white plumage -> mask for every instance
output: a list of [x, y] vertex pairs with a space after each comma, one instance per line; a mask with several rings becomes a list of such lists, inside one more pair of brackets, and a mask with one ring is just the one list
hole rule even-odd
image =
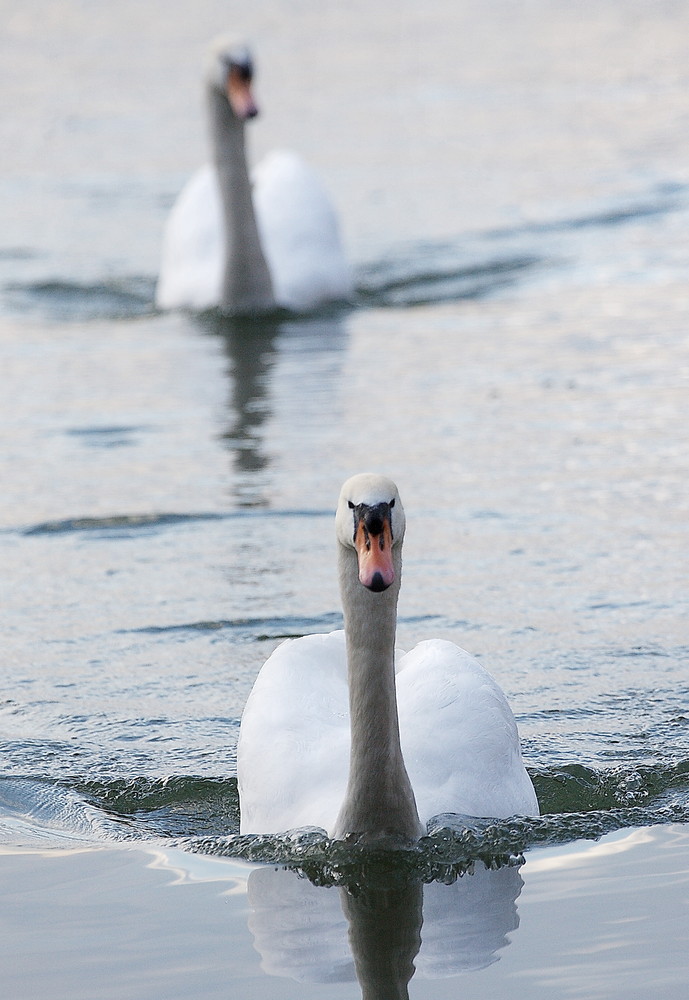
[[[244, 832], [280, 832], [311, 825], [332, 832], [346, 793], [350, 745], [347, 667], [344, 630], [284, 641], [262, 666], [242, 716], [240, 754], [243, 774], [241, 827]], [[539, 814], [533, 786], [523, 766], [515, 720], [502, 689], [474, 657], [448, 640], [424, 640], [407, 653], [397, 650], [396, 679], [401, 747], [422, 823], [444, 812], [484, 818]]]
[[[350, 764], [350, 687], [365, 677], [364, 687], [371, 685], [372, 674], [366, 678], [365, 655], [350, 651], [349, 675], [345, 630], [288, 640], [279, 646], [262, 667], [244, 710], [238, 753], [242, 832], [278, 833], [305, 826], [319, 826], [333, 835], [347, 795]], [[396, 698], [401, 750], [423, 828], [437, 814], [452, 813], [477, 817], [508, 817], [515, 814], [538, 815], [538, 805], [533, 786], [523, 765], [516, 723], [503, 691], [474, 657], [447, 640], [424, 640], [408, 653], [397, 652], [389, 697]], [[396, 593], [392, 605], [384, 593], [373, 593], [356, 578], [356, 558], [350, 574], [353, 599], [348, 597], [348, 584], [342, 585], [346, 629], [363, 620], [365, 632], [375, 627], [376, 615], [395, 616]], [[355, 477], [345, 485], [338, 510], [338, 537], [346, 575], [348, 555], [342, 551], [353, 547], [347, 524], [350, 510], [358, 513], [357, 481], [367, 480], [366, 497], [377, 496], [369, 490], [371, 477]], [[398, 552], [404, 532], [403, 514], [394, 484], [377, 477], [380, 498], [395, 499], [391, 515], [394, 549]], [[357, 724], [354, 739], [373, 741], [376, 753], [386, 754], [379, 716], [374, 714]], [[359, 749], [353, 748], [353, 762]]]
[[[252, 171], [250, 187], [244, 148], [244, 119], [257, 113], [253, 102], [236, 110], [230, 99], [227, 75], [239, 66], [248, 78], [244, 82], [248, 89], [253, 68], [247, 50], [234, 41], [214, 44], [207, 84], [212, 97], [209, 101], [215, 162], [199, 169], [185, 185], [172, 208], [164, 230], [156, 303], [161, 309], [184, 308], [201, 310], [219, 306], [234, 309], [234, 299], [224, 296], [223, 283], [228, 255], [251, 262], [251, 267], [264, 265], [253, 258], [262, 251], [272, 284], [272, 304], [295, 311], [308, 311], [328, 302], [348, 299], [352, 292], [351, 275], [341, 243], [336, 212], [316, 172], [292, 151], [275, 151], [264, 158]], [[267, 303], [249, 286], [239, 305], [252, 308], [254, 295], [262, 309]], [[248, 203], [234, 211], [234, 200]], [[219, 173], [217, 164], [228, 167]]]
[[340, 239], [337, 215], [329, 197], [317, 173], [293, 151], [274, 151], [261, 160], [252, 173], [254, 206], [261, 240], [271, 276], [276, 300], [279, 305], [297, 311], [305, 311], [327, 302], [348, 299], [352, 293], [351, 277]]
[[156, 305], [161, 309], [187, 308], [199, 311], [215, 307], [219, 304], [224, 261], [224, 241], [219, 189], [216, 172], [210, 164], [206, 164], [194, 173], [182, 190], [175, 202], [165, 225], [158, 282], [156, 289]]

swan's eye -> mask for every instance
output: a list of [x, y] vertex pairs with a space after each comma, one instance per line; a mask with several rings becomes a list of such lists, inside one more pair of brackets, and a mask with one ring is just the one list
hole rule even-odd
[[349, 509], [353, 510], [355, 507], [355, 505], [350, 501], [348, 501], [348, 505]]
[[389, 506], [390, 510], [391, 509], [394, 507], [395, 503], [395, 498], [394, 498], [390, 501]]

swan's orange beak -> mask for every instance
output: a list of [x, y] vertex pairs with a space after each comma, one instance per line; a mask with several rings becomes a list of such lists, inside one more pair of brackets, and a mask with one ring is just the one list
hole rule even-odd
[[389, 516], [383, 519], [380, 532], [375, 534], [371, 533], [366, 526], [365, 518], [361, 518], [357, 526], [354, 541], [358, 557], [359, 579], [364, 586], [373, 591], [379, 592], [388, 588], [393, 581], [395, 576], [394, 565], [392, 559], [392, 534]]
[[232, 65], [228, 74], [226, 86], [227, 99], [236, 117], [242, 122], [258, 115], [258, 108], [255, 102], [251, 86], [251, 76], [242, 66]]

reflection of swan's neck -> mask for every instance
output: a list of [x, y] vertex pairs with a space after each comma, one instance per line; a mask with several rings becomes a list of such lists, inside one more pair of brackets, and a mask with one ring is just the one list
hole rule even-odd
[[355, 895], [344, 889], [340, 890], [342, 907], [349, 924], [349, 938], [363, 1000], [408, 1000], [408, 984], [414, 973], [414, 961], [421, 944], [421, 931], [423, 911], [423, 888], [420, 881], [412, 881], [405, 886], [394, 889], [364, 888]]
[[340, 583], [344, 613], [348, 668], [351, 732], [350, 770], [346, 797], [336, 824], [335, 835], [339, 838], [350, 837], [360, 842], [387, 840], [412, 842], [422, 833], [413, 793], [403, 760], [400, 744], [394, 669], [394, 651], [397, 601], [401, 574], [401, 556], [398, 549], [394, 549], [395, 581], [387, 590], [375, 594], [358, 581], [357, 557], [354, 550], [340, 545]]
[[220, 306], [222, 310], [238, 313], [269, 309], [275, 305], [270, 276], [261, 245], [252, 202], [251, 188], [245, 154], [244, 123], [235, 116], [224, 94], [212, 85], [208, 91], [213, 152], [222, 202], [225, 234], [225, 261]]

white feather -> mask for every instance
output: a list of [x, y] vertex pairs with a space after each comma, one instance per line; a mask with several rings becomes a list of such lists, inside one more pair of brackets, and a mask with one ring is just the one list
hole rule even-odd
[[[423, 640], [407, 654], [393, 648], [406, 519], [396, 485], [386, 477], [360, 473], [342, 486], [335, 519], [340, 583], [346, 630], [289, 640], [275, 650], [260, 671], [243, 713], [238, 746], [238, 777], [243, 833], [278, 833], [305, 826], [316, 826], [338, 835], [376, 838], [400, 831], [406, 840], [440, 814], [501, 818], [539, 813], [533, 784], [523, 764], [516, 722], [503, 691], [476, 659], [448, 640]], [[377, 558], [378, 582], [362, 582], [362, 568]], [[388, 583], [379, 587], [384, 572]]]
[[[331, 833], [344, 798], [348, 777], [350, 738], [345, 634], [343, 630], [286, 641], [279, 646], [262, 667], [243, 713], [239, 746], [240, 774], [248, 774], [252, 780], [240, 784], [243, 832], [280, 832], [305, 826], [317, 826]], [[397, 652], [396, 677], [401, 746], [423, 825], [442, 812], [478, 817], [503, 817], [539, 814], [534, 788], [523, 765], [516, 723], [504, 694], [490, 674], [470, 654], [447, 640], [426, 640], [407, 653]]]

